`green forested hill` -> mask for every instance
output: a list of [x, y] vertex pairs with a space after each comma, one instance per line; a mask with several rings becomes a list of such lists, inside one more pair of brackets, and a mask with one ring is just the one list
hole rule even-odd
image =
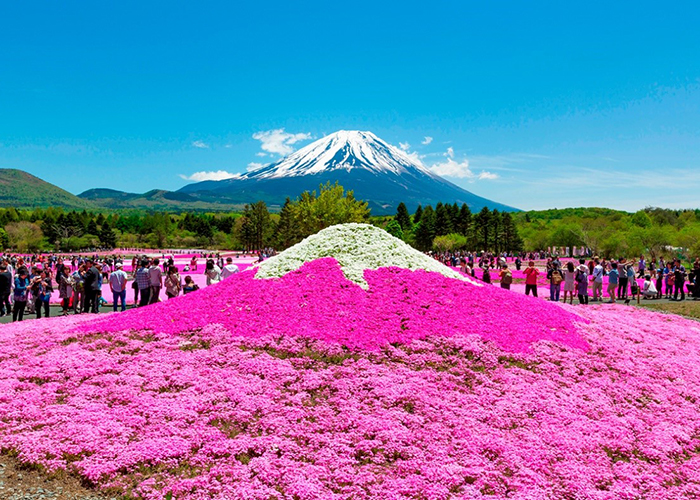
[[95, 205], [91, 202], [80, 198], [58, 187], [21, 170], [13, 169], [0, 169], [0, 207], [30, 208], [60, 207], [68, 209], [94, 209]]

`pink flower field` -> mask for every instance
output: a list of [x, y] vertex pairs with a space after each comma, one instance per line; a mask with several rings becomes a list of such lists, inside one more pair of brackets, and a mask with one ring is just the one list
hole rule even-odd
[[417, 269], [385, 268], [364, 271], [367, 290], [348, 280], [334, 258], [312, 260], [280, 278], [256, 279], [254, 269], [197, 292], [149, 307], [100, 316], [82, 315], [0, 326], [0, 448], [50, 472], [66, 470], [107, 493], [147, 499], [320, 499], [572, 498], [579, 499], [696, 498], [700, 493], [700, 323], [623, 306], [570, 307]]

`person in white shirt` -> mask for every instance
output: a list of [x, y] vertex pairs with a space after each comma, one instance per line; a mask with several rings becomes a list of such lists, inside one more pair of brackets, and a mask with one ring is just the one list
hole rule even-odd
[[644, 279], [643, 288], [643, 295], [645, 299], [656, 298], [658, 292], [654, 283], [651, 279], [651, 275], [645, 275]]
[[206, 268], [205, 272], [206, 278], [206, 282], [207, 286], [217, 283], [221, 281], [221, 270], [215, 263], [213, 259], [209, 259], [206, 264]]
[[113, 311], [116, 312], [118, 307], [118, 301], [121, 300], [121, 312], [125, 311], [126, 307], [125, 302], [126, 296], [127, 274], [122, 270], [123, 265], [121, 263], [117, 263], [115, 267], [117, 269], [109, 275], [109, 283], [113, 298]]
[[226, 264], [223, 268], [221, 272], [221, 280], [225, 279], [234, 274], [239, 272], [240, 270], [237, 265], [233, 264], [232, 258], [228, 257], [226, 260]]
[[603, 267], [600, 263], [599, 259], [595, 259], [595, 266], [592, 273], [593, 281], [592, 280], [593, 301], [602, 301], [602, 290], [604, 271]]

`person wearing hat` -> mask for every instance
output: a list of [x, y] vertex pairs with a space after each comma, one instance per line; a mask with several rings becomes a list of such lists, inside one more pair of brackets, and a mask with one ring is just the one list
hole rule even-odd
[[128, 278], [126, 273], [123, 270], [123, 265], [121, 262], [117, 262], [115, 266], [115, 271], [110, 274], [109, 279], [109, 284], [113, 297], [113, 311], [116, 312], [118, 308], [118, 302], [121, 301], [121, 312], [125, 311], [126, 307], [125, 299], [126, 301], [127, 282]]

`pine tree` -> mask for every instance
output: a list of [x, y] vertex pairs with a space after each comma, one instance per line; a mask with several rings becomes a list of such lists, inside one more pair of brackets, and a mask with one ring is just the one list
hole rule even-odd
[[269, 212], [264, 201], [259, 201], [251, 205], [246, 204], [243, 213], [243, 224], [241, 230], [241, 240], [246, 248], [252, 250], [252, 249], [259, 250], [265, 247], [269, 234], [272, 229]]
[[88, 222], [86, 230], [88, 234], [97, 236], [99, 233], [97, 225], [95, 221], [95, 220], [92, 219]]
[[475, 238], [477, 245], [481, 246], [480, 250], [486, 251], [489, 249], [490, 241], [490, 230], [491, 226], [490, 221], [491, 217], [491, 213], [487, 207], [483, 207], [481, 211], [474, 217], [474, 228]]
[[472, 214], [469, 207], [466, 203], [461, 206], [458, 215], [456, 219], [455, 230], [460, 234], [468, 238], [471, 236]]
[[423, 209], [420, 203], [417, 207], [415, 212], [413, 216], [413, 224], [418, 224], [420, 221], [423, 213]]
[[423, 211], [419, 222], [415, 230], [415, 239], [417, 248], [422, 251], [427, 251], [432, 249], [433, 241], [436, 235], [435, 226], [435, 220], [436, 218], [435, 213], [429, 204]]
[[452, 220], [450, 214], [450, 210], [451, 210], [449, 205], [444, 205], [441, 203], [437, 203], [435, 210], [435, 230], [436, 236], [440, 236], [449, 234], [454, 232]]
[[280, 218], [276, 228], [274, 240], [277, 250], [283, 250], [300, 241], [297, 228], [294, 219], [293, 207], [289, 197], [287, 197], [283, 206], [280, 212]]
[[523, 240], [519, 235], [513, 219], [510, 213], [504, 212], [502, 215], [502, 219], [503, 249], [508, 252], [516, 252], [522, 250], [523, 244]]
[[491, 247], [496, 253], [500, 253], [502, 249], [502, 233], [501, 216], [500, 212], [496, 209], [494, 209], [491, 215], [490, 221], [491, 229], [491, 234], [492, 240]]
[[395, 219], [399, 224], [402, 230], [405, 231], [410, 230], [413, 224], [409, 213], [405, 204], [402, 202], [398, 205], [396, 214]]
[[112, 248], [116, 247], [117, 241], [117, 235], [112, 229], [109, 223], [105, 220], [100, 229], [99, 236], [100, 242], [103, 248]]

